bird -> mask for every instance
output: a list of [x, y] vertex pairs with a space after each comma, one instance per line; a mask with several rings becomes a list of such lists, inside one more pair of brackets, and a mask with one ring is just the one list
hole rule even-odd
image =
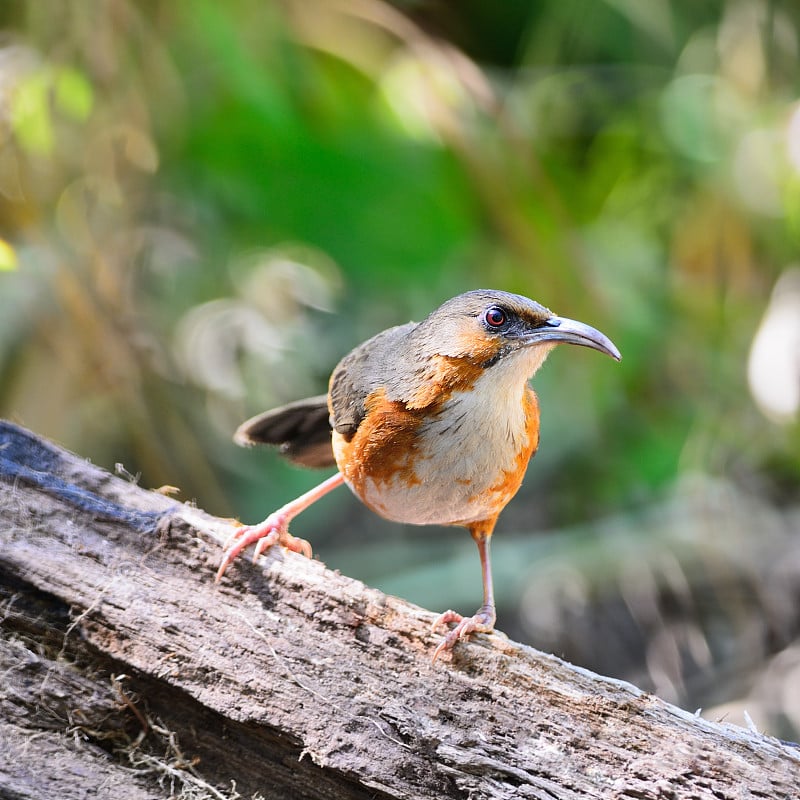
[[335, 475], [277, 510], [258, 525], [237, 527], [226, 544], [216, 578], [218, 583], [230, 564], [248, 545], [255, 544], [254, 560], [274, 544], [311, 557], [311, 544], [288, 533], [291, 519], [343, 483], [372, 511], [389, 520], [406, 524], [466, 527], [479, 548], [484, 603], [471, 617], [448, 609], [435, 620], [432, 630], [454, 623], [434, 650], [433, 661], [472, 633], [492, 633], [496, 618], [489, 545], [499, 514], [520, 488], [527, 466], [539, 445], [540, 415], [538, 398], [528, 382], [558, 343], [588, 347], [621, 361], [620, 352], [607, 336], [587, 324], [558, 315], [525, 296], [498, 290], [478, 289], [449, 299], [421, 320], [383, 330], [345, 355], [331, 373], [327, 394], [296, 401], [247, 419], [233, 437], [239, 445], [272, 444], [289, 460], [304, 467], [337, 467]]

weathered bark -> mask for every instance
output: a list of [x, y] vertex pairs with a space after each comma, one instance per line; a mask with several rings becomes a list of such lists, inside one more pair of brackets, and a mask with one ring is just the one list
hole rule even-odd
[[114, 477], [12, 425], [0, 423], [0, 579], [2, 631], [0, 642], [0, 796], [18, 798], [222, 796], [301, 798], [626, 798], [799, 798], [800, 749], [741, 728], [705, 721], [624, 684], [597, 676], [499, 636], [477, 636], [434, 664], [429, 659], [438, 637], [429, 632], [433, 614], [378, 592], [293, 553], [273, 552], [256, 567], [240, 559], [217, 586], [212, 579], [227, 524]]

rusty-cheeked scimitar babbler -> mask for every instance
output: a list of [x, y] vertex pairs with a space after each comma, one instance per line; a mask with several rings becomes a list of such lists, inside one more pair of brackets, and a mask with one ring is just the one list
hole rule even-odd
[[255, 557], [274, 544], [310, 555], [310, 544], [289, 534], [288, 525], [295, 516], [332, 489], [345, 482], [364, 504], [384, 518], [407, 524], [463, 526], [469, 530], [479, 549], [483, 583], [483, 605], [468, 618], [448, 610], [434, 624], [456, 623], [434, 651], [434, 659], [471, 632], [492, 632], [496, 618], [489, 553], [490, 540], [499, 514], [516, 493], [539, 440], [539, 408], [536, 395], [528, 383], [556, 344], [565, 343], [592, 348], [620, 360], [619, 350], [603, 333], [583, 323], [559, 316], [524, 296], [493, 290], [476, 290], [451, 298], [422, 321], [389, 328], [360, 345], [342, 359], [331, 374], [328, 394], [295, 402], [247, 420], [234, 437], [241, 444], [265, 443], [279, 446], [282, 453], [297, 464], [313, 467], [337, 466], [338, 472], [315, 488], [279, 509], [258, 525], [238, 527], [227, 547], [216, 580], [244, 548], [256, 542]]

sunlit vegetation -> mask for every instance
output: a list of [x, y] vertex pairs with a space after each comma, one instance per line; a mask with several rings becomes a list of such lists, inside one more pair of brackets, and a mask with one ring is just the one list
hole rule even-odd
[[[357, 0], [89, 0], [75, 4], [4, 0], [0, 14], [0, 412], [112, 469], [120, 462], [146, 486], [175, 485], [211, 512], [254, 520], [319, 479], [263, 453], [238, 450], [229, 439], [238, 422], [258, 410], [324, 390], [331, 368], [348, 349], [382, 328], [422, 316], [447, 297], [481, 286], [517, 291], [607, 332], [624, 353], [621, 365], [574, 350], [554, 353], [535, 381], [543, 413], [542, 444], [521, 492], [503, 515], [495, 537], [501, 629], [606, 673], [625, 676], [691, 708], [741, 700], [758, 723], [787, 738], [800, 729], [798, 693], [772, 689], [800, 681], [800, 619], [796, 562], [800, 488], [800, 6], [789, 0], [671, 3], [654, 0], [506, 0], [502, 3]], [[430, 607], [475, 606], [478, 581], [472, 543], [463, 531], [399, 528], [375, 518], [343, 490], [296, 522], [327, 564]]]

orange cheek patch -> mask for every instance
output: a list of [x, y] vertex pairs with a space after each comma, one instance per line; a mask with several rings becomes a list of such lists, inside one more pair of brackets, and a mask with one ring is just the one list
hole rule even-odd
[[461, 329], [454, 337], [456, 344], [456, 354], [462, 358], [478, 364], [485, 363], [495, 357], [504, 344], [500, 336], [485, 333], [481, 330]]

